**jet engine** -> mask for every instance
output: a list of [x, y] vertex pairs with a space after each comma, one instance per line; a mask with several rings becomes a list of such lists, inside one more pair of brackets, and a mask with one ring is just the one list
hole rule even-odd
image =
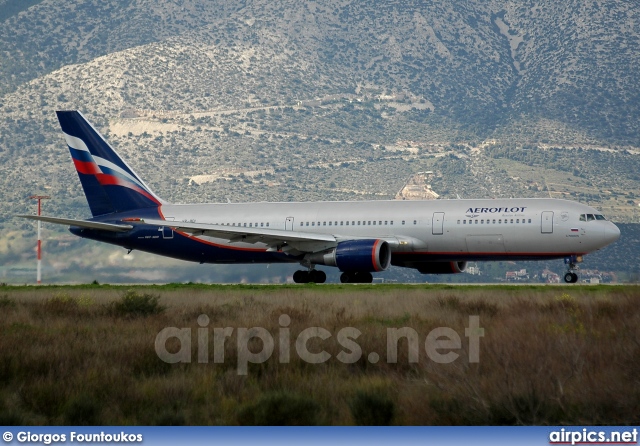
[[309, 254], [304, 259], [313, 264], [318, 264], [337, 267], [342, 271], [374, 272], [386, 270], [389, 267], [391, 258], [391, 249], [386, 241], [377, 239], [365, 239], [361, 240], [350, 240], [339, 243], [336, 247], [329, 250], [317, 253]]
[[461, 273], [465, 271], [467, 266], [467, 262], [460, 261], [458, 262], [426, 262], [421, 264], [416, 268], [420, 273], [425, 274], [452, 274]]

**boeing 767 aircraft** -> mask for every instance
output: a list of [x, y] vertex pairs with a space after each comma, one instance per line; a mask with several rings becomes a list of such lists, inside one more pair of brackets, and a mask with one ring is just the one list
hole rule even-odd
[[88, 220], [26, 215], [20, 217], [70, 226], [70, 231], [78, 236], [142, 251], [200, 263], [300, 263], [304, 269], [295, 272], [293, 278], [296, 283], [324, 283], [327, 275], [314, 267], [320, 265], [336, 267], [342, 272], [340, 279], [343, 283], [372, 283], [372, 272], [381, 272], [393, 265], [415, 269], [424, 274], [446, 274], [464, 272], [468, 261], [529, 260], [565, 259], [568, 268], [563, 280], [573, 284], [579, 279], [575, 271], [583, 256], [616, 241], [620, 234], [619, 229], [594, 208], [575, 202], [557, 199], [519, 199], [391, 201], [249, 203], [207, 204], [171, 204], [159, 198], [78, 111], [58, 111], [57, 115], [92, 214]]

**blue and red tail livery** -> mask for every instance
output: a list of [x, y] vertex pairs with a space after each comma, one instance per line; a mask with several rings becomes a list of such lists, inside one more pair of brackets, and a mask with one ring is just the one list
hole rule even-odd
[[87, 199], [93, 216], [103, 215], [143, 208], [160, 206], [161, 201], [146, 185], [130, 167], [117, 154], [100, 134], [84, 117], [79, 111], [58, 111], [57, 115], [63, 132]]

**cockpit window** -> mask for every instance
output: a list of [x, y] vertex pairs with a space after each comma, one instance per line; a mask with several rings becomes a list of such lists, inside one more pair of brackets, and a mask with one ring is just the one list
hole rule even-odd
[[606, 218], [601, 214], [581, 214], [579, 220], [582, 221], [587, 221], [602, 220], [606, 220]]

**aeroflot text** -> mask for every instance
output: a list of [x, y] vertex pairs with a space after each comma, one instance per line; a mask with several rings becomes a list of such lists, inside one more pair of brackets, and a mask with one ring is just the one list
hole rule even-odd
[[508, 212], [513, 213], [524, 212], [527, 207], [514, 207], [508, 208], [469, 208], [465, 213], [504, 213]]

